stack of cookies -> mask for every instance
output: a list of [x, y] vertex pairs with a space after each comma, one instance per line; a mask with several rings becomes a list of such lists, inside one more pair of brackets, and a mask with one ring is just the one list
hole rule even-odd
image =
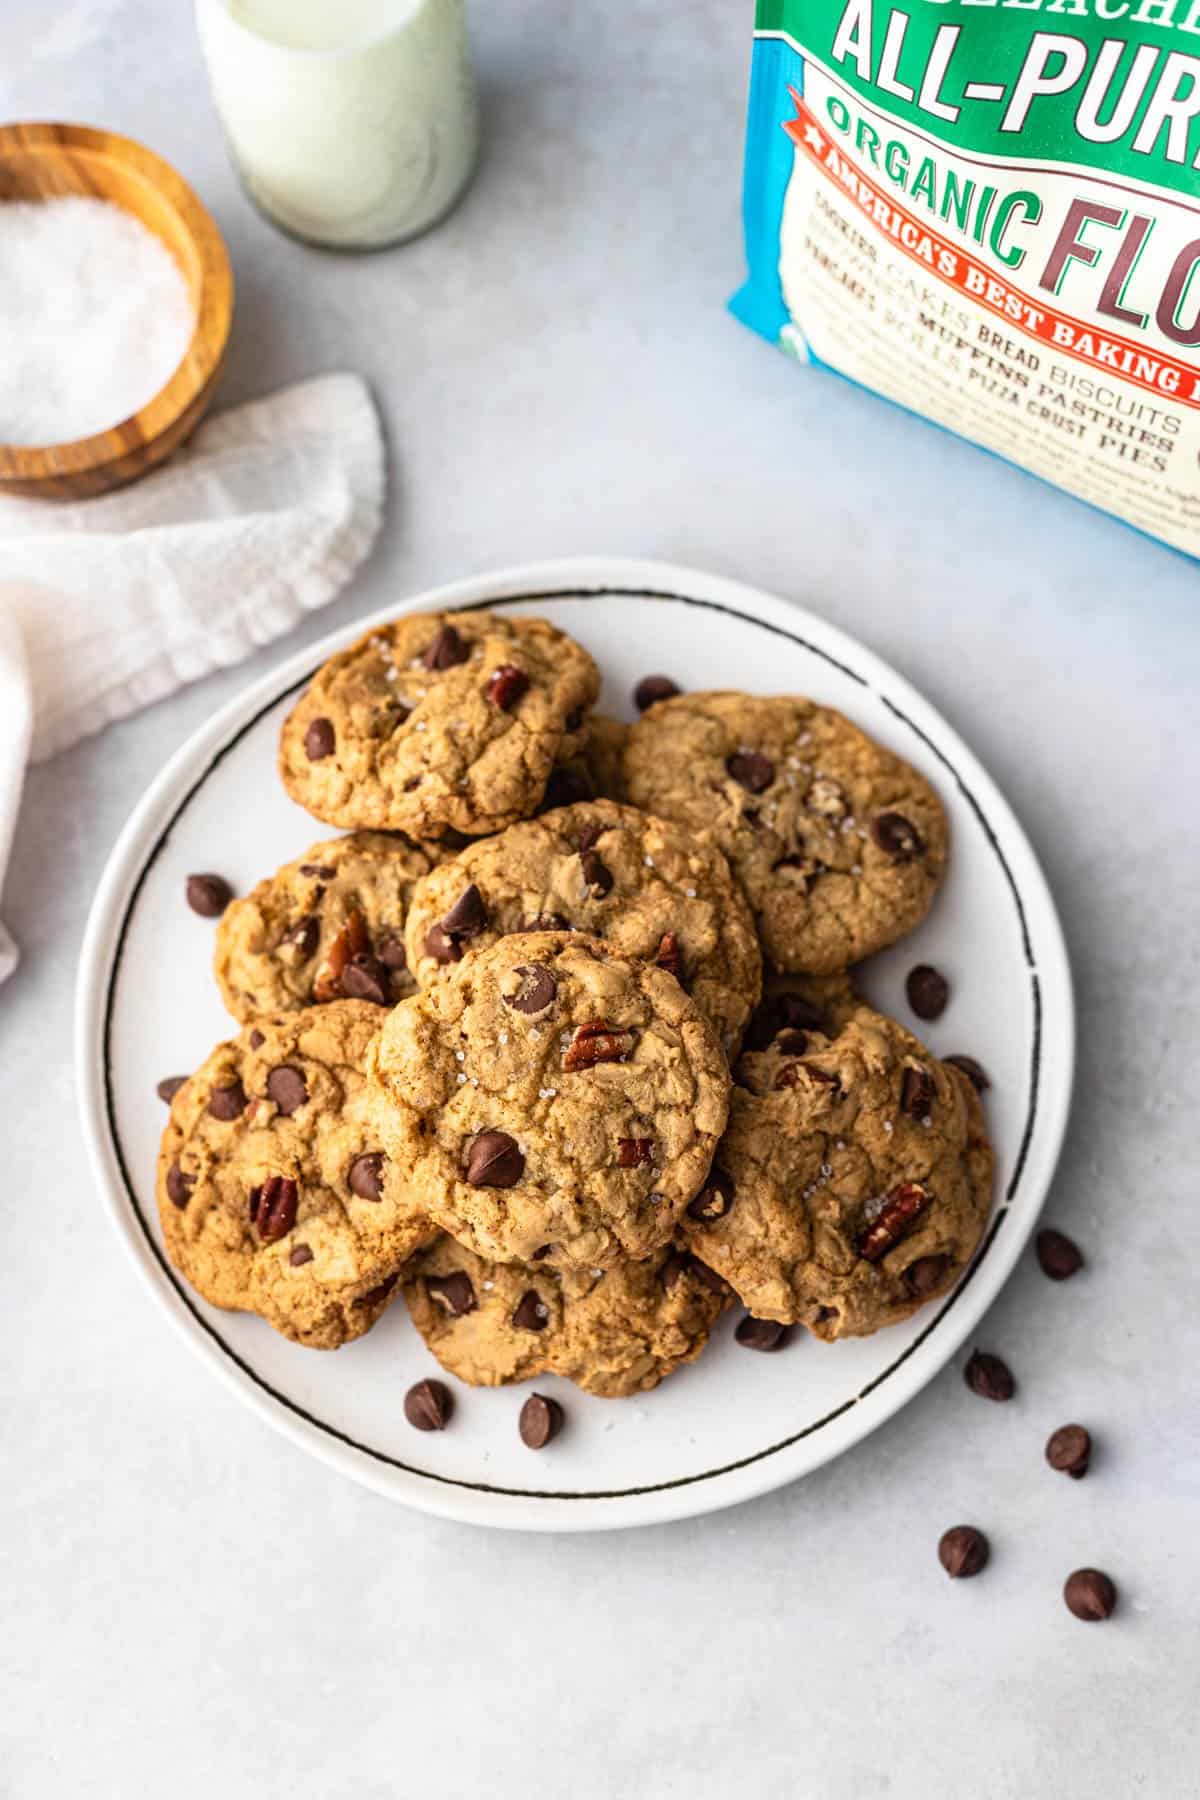
[[[699, 1353], [722, 1310], [741, 1302], [740, 1343], [774, 1350], [795, 1324], [826, 1340], [878, 1330], [949, 1290], [969, 1261], [989, 1213], [992, 1162], [973, 1071], [937, 1061], [910, 1032], [857, 998], [850, 971], [922, 920], [945, 871], [948, 827], [936, 794], [919, 774], [835, 712], [802, 698], [679, 692], [662, 676], [640, 683], [632, 728], [593, 713], [600, 676], [589, 654], [549, 623], [480, 612], [405, 616], [329, 659], [283, 726], [279, 770], [293, 800], [346, 835], [318, 843], [222, 911], [215, 976], [240, 1030], [174, 1091], [159, 1163], [158, 1199], [172, 1261], [210, 1303], [255, 1312], [297, 1343], [331, 1349], [365, 1333], [399, 1294], [436, 1360], [466, 1383], [496, 1386], [552, 1371], [606, 1397], [646, 1390]], [[429, 1394], [412, 1422], [440, 1423]]]

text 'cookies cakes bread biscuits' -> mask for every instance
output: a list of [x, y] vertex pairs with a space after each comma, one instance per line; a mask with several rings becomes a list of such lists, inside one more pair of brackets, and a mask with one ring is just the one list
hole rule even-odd
[[639, 1263], [623, 1260], [606, 1270], [552, 1268], [545, 1262], [489, 1262], [446, 1235], [406, 1266], [401, 1283], [411, 1316], [428, 1347], [445, 1369], [474, 1386], [497, 1386], [551, 1373], [566, 1377], [594, 1395], [617, 1398], [651, 1389], [681, 1365], [698, 1356], [727, 1301], [727, 1291], [691, 1257], [667, 1246]]
[[379, 1144], [369, 1108], [365, 1070], [368, 1047], [379, 1027], [381, 1012], [368, 1002], [345, 1000], [303, 1011], [260, 1018], [215, 1050], [174, 1096], [158, 1159], [157, 1199], [166, 1250], [173, 1264], [211, 1305], [258, 1313], [286, 1337], [315, 1348], [334, 1348], [368, 1331], [391, 1300], [396, 1276], [406, 1258], [433, 1236], [432, 1226], [411, 1205], [407, 1190]]
[[698, 844], [682, 828], [606, 800], [565, 807], [470, 846], [423, 879], [412, 893], [407, 932], [407, 963], [422, 987], [443, 978], [468, 952], [487, 947], [509, 932], [545, 927], [578, 929], [604, 939], [615, 953], [652, 962], [674, 974], [715, 1027], [728, 1056], [734, 1056], [759, 993], [761, 960], [750, 908], [718, 849]]
[[842, 969], [899, 939], [922, 920], [943, 877], [949, 832], [942, 806], [930, 785], [904, 761], [881, 747], [840, 714], [805, 699], [714, 692], [681, 695], [652, 706], [632, 729], [624, 763], [628, 800], [695, 833], [705, 832], [725, 852], [753, 907], [765, 956], [776, 968], [822, 974]]
[[704, 1181], [727, 1116], [730, 1083], [726, 1059], [711, 1025], [671, 972], [615, 953], [606, 943], [581, 933], [552, 931], [508, 936], [467, 957], [442, 980], [392, 1010], [369, 1057], [378, 1133], [418, 1206], [460, 1240], [491, 1260], [532, 1260], [539, 1251], [556, 1263], [605, 1268], [625, 1257], [646, 1257], [668, 1242], [679, 1218]]
[[587, 713], [598, 693], [599, 675], [591, 657], [567, 635], [543, 620], [512, 618], [482, 611], [462, 614], [413, 614], [376, 628], [325, 663], [283, 726], [279, 758], [282, 780], [292, 798], [320, 820], [348, 829], [393, 829], [433, 840], [452, 830], [476, 837], [501, 829], [536, 810], [556, 760], [580, 748]]
[[292, 1010], [341, 998], [359, 998], [387, 1007], [416, 989], [405, 959], [404, 929], [410, 892], [437, 860], [438, 850], [420, 847], [399, 834], [360, 832], [316, 844], [226, 907], [217, 929], [213, 967], [226, 1009], [242, 1023], [262, 1013]]
[[953, 1285], [979, 1243], [991, 1203], [993, 1160], [978, 1096], [968, 1077], [940, 1062], [895, 1022], [861, 1005], [831, 1039], [815, 1031], [787, 1027], [766, 1049], [745, 1054], [739, 1062], [728, 1127], [708, 1187], [685, 1216], [681, 1233], [694, 1252], [729, 1282], [753, 1316], [800, 1324], [825, 1339], [867, 1334], [903, 1318]]

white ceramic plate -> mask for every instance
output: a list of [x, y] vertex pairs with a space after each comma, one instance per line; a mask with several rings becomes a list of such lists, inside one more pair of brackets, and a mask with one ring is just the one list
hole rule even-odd
[[736, 1346], [729, 1314], [701, 1359], [640, 1400], [592, 1399], [554, 1378], [536, 1383], [567, 1406], [570, 1427], [543, 1453], [529, 1452], [515, 1430], [523, 1390], [457, 1390], [454, 1425], [443, 1434], [418, 1434], [404, 1422], [401, 1399], [412, 1381], [437, 1371], [398, 1302], [369, 1336], [331, 1356], [293, 1347], [252, 1316], [216, 1312], [191, 1293], [163, 1259], [154, 1201], [154, 1157], [166, 1114], [153, 1089], [159, 1077], [190, 1070], [231, 1030], [210, 974], [213, 927], [187, 910], [182, 893], [188, 871], [218, 870], [240, 891], [329, 832], [288, 801], [274, 771], [279, 724], [320, 662], [375, 621], [360, 620], [256, 683], [187, 742], [148, 789], [113, 851], [94, 904], [81, 961], [77, 1026], [78, 1075], [84, 1124], [105, 1206], [153, 1292], [191, 1344], [242, 1400], [307, 1451], [381, 1493], [431, 1512], [495, 1526], [548, 1530], [613, 1528], [669, 1519], [724, 1507], [797, 1478], [863, 1438], [907, 1401], [947, 1362], [1002, 1286], [1033, 1226], [1055, 1165], [1067, 1116], [1073, 1061], [1073, 1002], [1062, 934], [1042, 873], [1014, 815], [972, 755], [928, 704], [879, 659], [808, 612], [742, 586], [672, 566], [604, 558], [523, 567], [423, 594], [397, 610], [492, 605], [546, 616], [585, 643], [604, 671], [603, 709], [631, 718], [631, 687], [644, 672], [668, 672], [683, 686], [805, 693], [832, 704], [918, 766], [936, 785], [950, 813], [954, 846], [946, 888], [920, 931], [867, 968], [862, 985], [875, 1004], [907, 1021], [903, 976], [916, 961], [934, 962], [950, 979], [954, 996], [942, 1019], [921, 1032], [935, 1051], [973, 1054], [993, 1080], [985, 1100], [1000, 1164], [992, 1222], [974, 1264], [951, 1297], [876, 1337], [825, 1346], [800, 1333], [782, 1354], [762, 1356]]

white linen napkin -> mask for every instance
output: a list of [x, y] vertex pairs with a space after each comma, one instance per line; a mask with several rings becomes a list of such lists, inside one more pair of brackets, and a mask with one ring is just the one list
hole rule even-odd
[[[334, 597], [369, 552], [381, 523], [386, 462], [378, 417], [365, 382], [353, 375], [333, 375], [310, 380], [208, 420], [163, 468], [126, 490], [76, 504], [0, 498], [0, 886], [2, 890], [26, 760], [40, 760], [207, 673], [245, 658]], [[0, 924], [0, 982], [15, 967], [16, 949]]]

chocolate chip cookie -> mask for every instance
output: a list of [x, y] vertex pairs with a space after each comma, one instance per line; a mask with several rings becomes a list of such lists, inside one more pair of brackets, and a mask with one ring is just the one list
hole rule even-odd
[[469, 952], [489, 946], [508, 933], [540, 927], [575, 928], [604, 939], [615, 953], [653, 963], [675, 975], [715, 1027], [728, 1056], [735, 1055], [748, 1018], [759, 996], [761, 961], [750, 909], [719, 850], [698, 845], [680, 828], [607, 800], [564, 807], [472, 845], [419, 882], [412, 893], [406, 937], [409, 966], [422, 987], [440, 979]]
[[982, 1234], [991, 1201], [993, 1162], [979, 1099], [969, 1078], [939, 1061], [897, 1023], [861, 1005], [832, 1037], [796, 1026], [777, 1034], [765, 1050], [745, 1053], [739, 1062], [728, 1127], [705, 1187], [691, 1204], [680, 1229], [691, 1249], [730, 1283], [754, 1317], [800, 1324], [825, 1340], [867, 1334], [903, 1318], [949, 1289], [964, 1269]]
[[408, 1256], [432, 1237], [432, 1228], [412, 1205], [400, 1173], [387, 1159], [371, 1123], [365, 1073], [366, 1051], [380, 1024], [379, 1008], [363, 1001], [343, 1000], [308, 1010], [262, 1017], [216, 1049], [174, 1095], [158, 1162], [157, 1199], [165, 1246], [172, 1262], [208, 1302], [224, 1309], [257, 1312], [284, 1336], [314, 1348], [334, 1348], [368, 1331], [389, 1304], [398, 1272]]
[[691, 1257], [668, 1248], [641, 1262], [620, 1261], [608, 1270], [555, 1269], [544, 1263], [490, 1263], [446, 1236], [406, 1266], [401, 1282], [412, 1319], [432, 1353], [447, 1370], [472, 1385], [496, 1386], [551, 1373], [564, 1376], [589, 1392], [604, 1397], [622, 1397], [652, 1388], [682, 1364], [697, 1358], [728, 1298], [721, 1283]]
[[655, 704], [632, 729], [623, 765], [629, 801], [711, 839], [724, 851], [750, 899], [767, 959], [775, 968], [822, 974], [840, 970], [901, 938], [924, 918], [942, 878], [947, 854], [947, 824], [939, 799], [923, 777], [836, 712], [801, 698], [766, 698], [726, 692], [681, 695]]
[[555, 762], [580, 748], [586, 713], [596, 698], [600, 678], [591, 657], [565, 634], [543, 620], [514, 618], [481, 611], [455, 614], [412, 614], [375, 629], [325, 663], [282, 728], [280, 772], [289, 795], [315, 816], [341, 828], [396, 829], [422, 839], [439, 838], [449, 829], [472, 837], [497, 831], [536, 810]]
[[409, 897], [416, 882], [430, 871], [436, 856], [399, 835], [362, 832], [316, 844], [225, 909], [217, 931], [213, 969], [227, 1010], [242, 1023], [264, 1013], [297, 1009], [341, 998], [358, 998], [386, 1007], [416, 989], [405, 960], [404, 929]]
[[435, 985], [392, 1010], [368, 1060], [380, 1139], [417, 1206], [481, 1256], [500, 1261], [533, 1260], [540, 1251], [555, 1263], [607, 1269], [623, 1257], [647, 1257], [670, 1240], [677, 1221], [703, 1181], [725, 1123], [730, 1086], [726, 1059], [712, 1026], [670, 971], [623, 957], [599, 939], [580, 933], [545, 931], [507, 936], [466, 958]]

